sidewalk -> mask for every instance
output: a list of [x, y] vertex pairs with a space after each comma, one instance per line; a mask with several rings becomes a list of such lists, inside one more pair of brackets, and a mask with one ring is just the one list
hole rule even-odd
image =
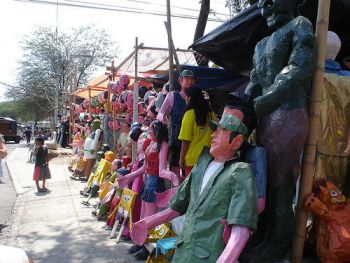
[[3, 180], [2, 178], [2, 183], [0, 183], [0, 236], [2, 231], [2, 230], [7, 227], [7, 222], [10, 215], [11, 215], [12, 209], [17, 197], [12, 185], [11, 179], [7, 171], [6, 165], [4, 160], [2, 160], [2, 168], [4, 175]]
[[19, 194], [11, 217], [8, 223], [8, 227], [3, 230], [0, 243], [7, 245], [21, 247], [32, 257], [36, 263], [55, 263], [94, 262], [98, 263], [135, 262], [134, 258], [126, 253], [130, 243], [122, 242], [117, 245], [114, 239], [109, 239], [110, 232], [103, 229], [104, 222], [98, 222], [95, 217], [91, 215], [92, 208], [88, 208], [82, 205], [81, 201], [87, 199], [80, 196], [79, 192], [84, 186], [83, 182], [71, 180], [67, 165], [62, 158], [56, 157], [49, 165], [53, 179], [47, 180], [47, 187], [52, 191], [47, 193], [37, 193], [34, 181], [32, 179], [34, 165], [27, 163], [28, 157], [28, 148], [16, 148], [6, 161], [16, 190]]

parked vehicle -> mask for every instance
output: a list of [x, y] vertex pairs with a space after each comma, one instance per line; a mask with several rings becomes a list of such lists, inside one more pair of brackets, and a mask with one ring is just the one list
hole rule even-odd
[[10, 141], [15, 141], [13, 142], [18, 143], [20, 142], [22, 138], [20, 129], [16, 128], [18, 127], [17, 124], [16, 120], [6, 117], [0, 117], [0, 134], [2, 134], [4, 138], [5, 142]]

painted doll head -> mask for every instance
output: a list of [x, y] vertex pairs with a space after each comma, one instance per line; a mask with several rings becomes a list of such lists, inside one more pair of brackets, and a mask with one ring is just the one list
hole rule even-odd
[[259, 5], [258, 5], [261, 9], [261, 13], [264, 18], [266, 19], [268, 27], [273, 28], [278, 28], [284, 25], [293, 19], [294, 1], [295, 0], [259, 0]]

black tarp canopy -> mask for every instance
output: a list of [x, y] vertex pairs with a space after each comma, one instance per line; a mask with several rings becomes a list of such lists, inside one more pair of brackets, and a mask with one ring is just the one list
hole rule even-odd
[[[201, 38], [191, 45], [190, 48], [205, 56], [216, 64], [230, 71], [238, 73], [246, 73], [251, 70], [252, 62], [252, 57], [256, 43], [266, 36], [271, 34], [256, 4], [250, 7]], [[337, 58], [339, 62], [343, 58], [350, 55], [350, 0], [332, 0], [331, 4], [329, 30], [336, 32], [339, 36], [342, 42], [342, 47]], [[310, 19], [315, 28], [318, 5], [318, 0], [299, 0], [296, 15], [303, 15]]]

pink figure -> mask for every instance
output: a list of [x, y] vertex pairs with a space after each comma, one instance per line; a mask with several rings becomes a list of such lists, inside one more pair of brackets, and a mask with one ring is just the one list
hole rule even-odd
[[81, 132], [77, 131], [74, 136], [73, 141], [74, 142], [70, 145], [79, 149], [81, 149], [84, 143], [84, 141], [81, 135]]
[[108, 91], [114, 94], [117, 93], [116, 90], [117, 84], [118, 86], [117, 82], [113, 81], [110, 81], [107, 86]]
[[122, 75], [121, 77], [120, 75], [119, 81], [115, 82], [116, 81], [110, 81], [107, 87], [110, 92], [114, 94], [120, 94], [128, 88], [128, 84], [130, 83], [130, 79], [128, 75]]
[[129, 90], [125, 90], [124, 92], [123, 90], [121, 94], [120, 94], [118, 102], [119, 102], [119, 107], [123, 110], [127, 111], [132, 112], [133, 104], [133, 92]]
[[146, 111], [147, 115], [147, 117], [151, 118], [152, 120], [156, 119], [158, 112], [156, 110], [155, 101], [155, 97], [151, 96], [150, 97], [150, 101]]
[[[143, 135], [137, 142], [137, 156], [135, 160], [132, 164], [132, 172], [138, 170], [140, 166], [140, 162], [144, 160], [145, 156], [145, 154], [144, 153], [151, 141], [152, 140], [145, 138]], [[140, 220], [140, 217], [142, 205], [142, 201], [139, 195], [138, 195], [136, 199], [132, 213], [133, 224], [134, 223]], [[133, 181], [132, 186], [132, 191], [139, 193], [142, 187], [143, 183], [143, 177], [140, 176]], [[123, 237], [124, 236], [130, 237], [130, 230], [128, 226], [123, 233]]]
[[125, 91], [127, 92], [126, 100], [125, 103], [128, 111], [131, 112], [133, 111], [133, 92], [129, 90]]
[[119, 79], [119, 82], [122, 87], [124, 87], [124, 90], [127, 88], [130, 82], [130, 77], [127, 75], [121, 75]]
[[120, 122], [117, 120], [109, 120], [108, 122], [108, 126], [110, 130], [115, 131], [120, 129], [121, 127]]
[[133, 120], [133, 114], [129, 112], [125, 114], [125, 119], [126, 123], [131, 124]]
[[112, 99], [111, 104], [112, 105], [115, 107], [118, 107], [119, 109], [119, 95], [113, 95]]
[[89, 104], [89, 100], [87, 99], [85, 99], [82, 103], [83, 108], [86, 109], [88, 108]]
[[155, 121], [151, 124], [150, 137], [151, 141], [145, 152], [145, 160], [143, 166], [137, 170], [123, 177], [118, 179], [120, 187], [124, 188], [132, 181], [141, 176], [145, 175], [144, 189], [141, 193], [142, 200], [141, 218], [154, 214], [157, 210], [156, 197], [154, 193], [161, 191], [160, 180], [159, 178], [165, 178], [170, 179], [174, 184], [179, 183], [174, 177], [178, 177], [174, 174], [166, 171], [168, 150], [167, 137], [167, 130], [160, 121]]
[[141, 115], [138, 115], [137, 118], [137, 122], [139, 123], [143, 123], [144, 119], [145, 118]]
[[80, 113], [81, 113], [85, 112], [85, 108], [84, 108], [83, 104], [80, 104], [77, 112]]
[[105, 92], [101, 92], [98, 96], [98, 99], [99, 103], [103, 104], [107, 102], [107, 97]]
[[143, 115], [145, 112], [145, 110], [142, 102], [139, 102], [138, 105], [138, 113], [139, 115]]

